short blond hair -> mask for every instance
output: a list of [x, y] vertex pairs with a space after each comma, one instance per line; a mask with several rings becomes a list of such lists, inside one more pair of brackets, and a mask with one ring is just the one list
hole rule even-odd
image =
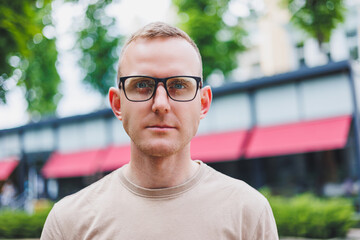
[[193, 40], [189, 36], [189, 35], [182, 30], [176, 27], [170, 25], [163, 22], [153, 22], [145, 26], [130, 36], [125, 43], [122, 48], [119, 58], [117, 73], [117, 84], [121, 75], [121, 65], [120, 67], [121, 60], [128, 45], [138, 39], [145, 39], [166, 38], [181, 38], [185, 40], [192, 45], [196, 52], [200, 60], [201, 72], [202, 74], [202, 61], [200, 52], [197, 46]]

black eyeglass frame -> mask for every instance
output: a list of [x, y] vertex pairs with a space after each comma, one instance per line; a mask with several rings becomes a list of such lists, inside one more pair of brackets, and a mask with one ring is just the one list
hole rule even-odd
[[[143, 77], [152, 79], [155, 81], [155, 85], [154, 90], [152, 94], [148, 99], [144, 100], [132, 100], [128, 98], [125, 88], [123, 88], [124, 92], [125, 95], [128, 100], [134, 102], [144, 102], [149, 100], [154, 96], [157, 89], [158, 85], [159, 82], [163, 83], [168, 97], [173, 100], [179, 102], [189, 102], [195, 99], [196, 96], [199, 88], [201, 89], [203, 85], [201, 77], [183, 75], [167, 77], [168, 78], [157, 78], [148, 76], [140, 75], [134, 75], [132, 76], [128, 76], [120, 77], [119, 79], [118, 88], [121, 89], [121, 83], [124, 87], [125, 85], [125, 81], [130, 78], [137, 77]], [[196, 91], [193, 98], [189, 100], [177, 100], [171, 97], [168, 91], [166, 83], [168, 82], [166, 81], [173, 78], [177, 78], [178, 77], [185, 77], [195, 79], [196, 81], [197, 86], [196, 87]]]

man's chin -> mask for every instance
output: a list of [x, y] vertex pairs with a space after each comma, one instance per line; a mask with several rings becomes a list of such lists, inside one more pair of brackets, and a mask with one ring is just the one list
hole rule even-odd
[[146, 155], [151, 156], [149, 157], [161, 158], [168, 157], [176, 153], [179, 149], [178, 147], [171, 145], [168, 143], [162, 143], [164, 144], [156, 143], [157, 144], [153, 143], [152, 144], [148, 144], [143, 146], [138, 146], [139, 149]]

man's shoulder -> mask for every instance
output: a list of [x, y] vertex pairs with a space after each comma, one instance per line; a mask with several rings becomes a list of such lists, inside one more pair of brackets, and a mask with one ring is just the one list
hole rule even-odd
[[120, 183], [116, 184], [119, 170], [116, 170], [96, 182], [81, 190], [73, 194], [63, 198], [55, 204], [48, 216], [43, 231], [43, 239], [74, 239], [74, 236], [79, 236], [86, 233], [91, 227], [94, 220], [100, 213], [104, 213], [104, 208], [113, 196], [114, 189], [119, 189]]
[[211, 184], [216, 190], [219, 194], [223, 194], [234, 201], [238, 200], [237, 204], [240, 203], [244, 205], [244, 207], [252, 209], [255, 205], [257, 209], [260, 206], [268, 206], [268, 202], [266, 198], [257, 190], [245, 182], [239, 179], [234, 178], [224, 174], [208, 166], [209, 170], [208, 180], [206, 179], [207, 184]]
[[229, 225], [233, 225], [236, 230], [237, 226], [241, 228], [240, 232], [243, 239], [278, 239], [277, 234], [276, 225], [270, 205], [267, 199], [257, 190], [248, 184], [241, 180], [230, 177], [219, 172], [209, 167], [209, 173], [204, 185], [208, 185], [208, 189], [212, 188], [214, 190], [208, 190], [212, 192], [211, 205], [217, 207], [219, 211], [226, 216], [232, 216], [231, 221], [227, 221]]
[[67, 196], [58, 201], [54, 206], [54, 210], [58, 214], [65, 215], [69, 214], [74, 215], [75, 212], [79, 213], [84, 212], [92, 211], [94, 203], [95, 205], [98, 198], [104, 196], [104, 192], [110, 191], [112, 190], [108, 189], [112, 187], [112, 179], [115, 177], [116, 171], [105, 176], [99, 180], [84, 188], [77, 192]]

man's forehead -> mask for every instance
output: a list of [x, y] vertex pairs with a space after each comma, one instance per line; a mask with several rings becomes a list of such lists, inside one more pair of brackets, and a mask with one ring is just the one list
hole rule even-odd
[[160, 57], [179, 58], [185, 55], [187, 55], [194, 59], [198, 59], [198, 54], [194, 48], [189, 42], [182, 38], [170, 37], [158, 37], [156, 38], [150, 38], [152, 39], [144, 38], [140, 38], [133, 41], [129, 44], [127, 46], [124, 50], [122, 60], [132, 58], [136, 55], [136, 57], [140, 58], [144, 58], [149, 57], [150, 52], [152, 55]]
[[186, 40], [182, 38], [178, 37], [156, 37], [154, 38], [139, 38], [135, 39], [127, 45], [124, 51], [126, 52], [128, 48], [145, 48], [149, 46], [150, 45], [166, 45], [170, 43], [174, 45], [179, 45], [190, 47], [196, 52], [196, 51], [190, 43]]
[[[120, 59], [118, 77], [129, 74], [129, 63], [133, 66], [137, 66], [137, 70], [140, 68], [139, 64], [151, 61], [163, 61], [164, 66], [170, 66], [166, 63], [175, 62], [180, 62], [186, 72], [190, 71], [197, 76], [202, 76], [202, 65], [201, 60], [195, 48], [185, 39], [178, 37], [157, 37], [153, 38], [137, 38], [130, 42], [123, 51]], [[196, 71], [190, 70], [196, 68]], [[189, 63], [184, 65], [184, 62]]]

